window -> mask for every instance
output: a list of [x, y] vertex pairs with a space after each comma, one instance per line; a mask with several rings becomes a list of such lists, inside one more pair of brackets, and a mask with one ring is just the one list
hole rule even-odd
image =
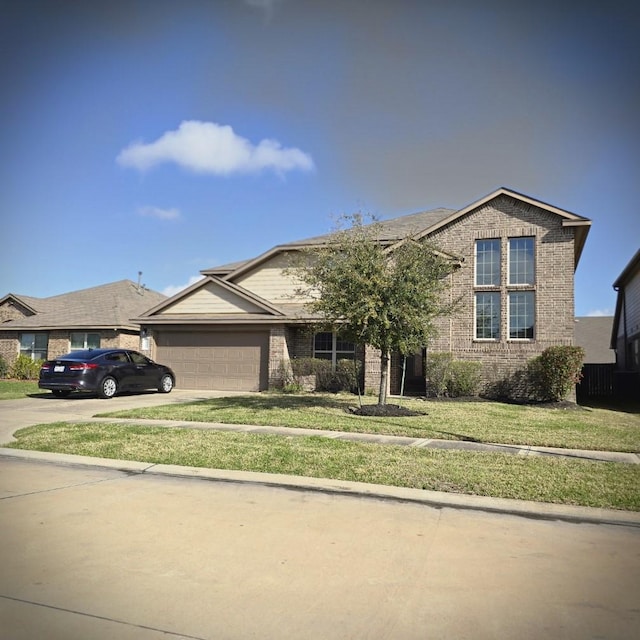
[[71, 345], [70, 350], [72, 351], [100, 348], [100, 335], [96, 333], [89, 333], [75, 332], [71, 333], [70, 340]]
[[514, 292], [509, 293], [509, 338], [514, 339], [533, 339], [534, 317], [534, 292], [530, 291]]
[[535, 283], [534, 262], [534, 238], [531, 237], [509, 238], [509, 285], [532, 285]]
[[34, 360], [46, 360], [48, 352], [48, 333], [23, 333], [20, 337], [20, 354], [25, 355]]
[[476, 240], [476, 275], [475, 280], [476, 286], [500, 286], [500, 239], [493, 239], [491, 240]]
[[501, 239], [475, 240], [475, 340], [500, 340], [502, 335], [511, 340], [534, 340], [535, 318], [535, 237], [512, 237], [506, 243], [508, 255], [503, 269], [501, 258]]
[[484, 292], [475, 294], [475, 333], [476, 339], [498, 340], [500, 336], [500, 292]]
[[314, 340], [314, 357], [317, 358], [330, 360], [334, 368], [338, 360], [343, 359], [355, 359], [355, 345], [340, 338], [336, 333], [326, 332], [316, 333]]

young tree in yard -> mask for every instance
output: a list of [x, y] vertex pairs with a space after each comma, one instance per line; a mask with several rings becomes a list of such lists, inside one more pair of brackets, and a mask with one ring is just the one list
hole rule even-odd
[[408, 237], [392, 244], [379, 239], [381, 227], [379, 223], [365, 224], [361, 215], [343, 217], [350, 228], [343, 226], [323, 246], [311, 248], [304, 254], [305, 261], [290, 271], [304, 286], [297, 291], [312, 298], [306, 309], [324, 317], [326, 324], [350, 341], [361, 345], [368, 344], [381, 351], [381, 375], [378, 404], [386, 405], [387, 371], [391, 353], [396, 351], [406, 356], [426, 346], [435, 333], [435, 319], [452, 312], [453, 304], [445, 294], [449, 284], [447, 276], [456, 268], [456, 263], [443, 255], [432, 245], [423, 241], [415, 241]]

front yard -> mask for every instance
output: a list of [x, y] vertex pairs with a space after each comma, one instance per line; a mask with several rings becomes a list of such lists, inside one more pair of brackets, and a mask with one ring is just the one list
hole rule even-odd
[[[17, 441], [9, 447], [157, 463], [299, 475], [527, 500], [640, 511], [640, 465], [597, 462], [548, 457], [523, 457], [504, 454], [452, 451], [347, 442], [311, 436], [291, 437], [195, 429], [154, 427], [131, 424], [93, 423], [71, 424], [64, 422], [25, 428], [16, 433]], [[358, 404], [355, 396], [263, 394], [212, 399], [200, 402], [100, 414], [112, 417], [283, 426], [473, 441], [638, 452], [640, 448], [640, 414], [636, 410], [618, 411], [601, 408], [550, 409], [477, 401], [450, 402], [402, 399], [402, 405], [422, 413], [414, 417], [378, 418], [355, 416], [348, 409]]]

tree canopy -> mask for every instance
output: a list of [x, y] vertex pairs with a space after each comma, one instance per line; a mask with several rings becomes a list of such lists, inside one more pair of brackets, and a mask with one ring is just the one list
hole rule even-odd
[[426, 346], [434, 336], [436, 318], [451, 313], [454, 305], [445, 294], [449, 284], [447, 276], [456, 268], [456, 262], [444, 255], [430, 242], [407, 237], [392, 243], [382, 238], [380, 222], [366, 223], [361, 215], [342, 217], [342, 225], [325, 244], [311, 248], [305, 252], [305, 260], [293, 269], [294, 276], [303, 284], [299, 292], [313, 298], [306, 306], [310, 311], [322, 315], [326, 324], [346, 339], [360, 345], [369, 345], [381, 351], [381, 377], [378, 403], [386, 404], [387, 372], [390, 354], [397, 351], [406, 356]]

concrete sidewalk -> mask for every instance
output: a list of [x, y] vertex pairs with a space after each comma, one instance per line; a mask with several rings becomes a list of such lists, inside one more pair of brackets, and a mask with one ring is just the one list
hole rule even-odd
[[[177, 390], [168, 396], [163, 394], [146, 394], [117, 397], [107, 403], [103, 400], [87, 398], [60, 402], [41, 397], [15, 401], [4, 401], [0, 406], [0, 445], [11, 441], [16, 430], [29, 425], [59, 421], [72, 422], [108, 422], [122, 424], [139, 424], [152, 426], [280, 435], [293, 437], [312, 436], [356, 442], [450, 450], [496, 452], [522, 456], [548, 456], [595, 461], [640, 464], [640, 456], [634, 453], [591, 451], [464, 441], [457, 441], [267, 426], [161, 420], [98, 418], [93, 417], [97, 412], [184, 402], [231, 394], [211, 392]], [[626, 525], [640, 528], [640, 513], [503, 499], [304, 477], [218, 470], [105, 459], [4, 448], [0, 448], [0, 458], [14, 458], [74, 466], [111, 468], [132, 473], [202, 478], [208, 480], [288, 488], [303, 491], [322, 492], [418, 503], [431, 506], [461, 508], [544, 519]]]

